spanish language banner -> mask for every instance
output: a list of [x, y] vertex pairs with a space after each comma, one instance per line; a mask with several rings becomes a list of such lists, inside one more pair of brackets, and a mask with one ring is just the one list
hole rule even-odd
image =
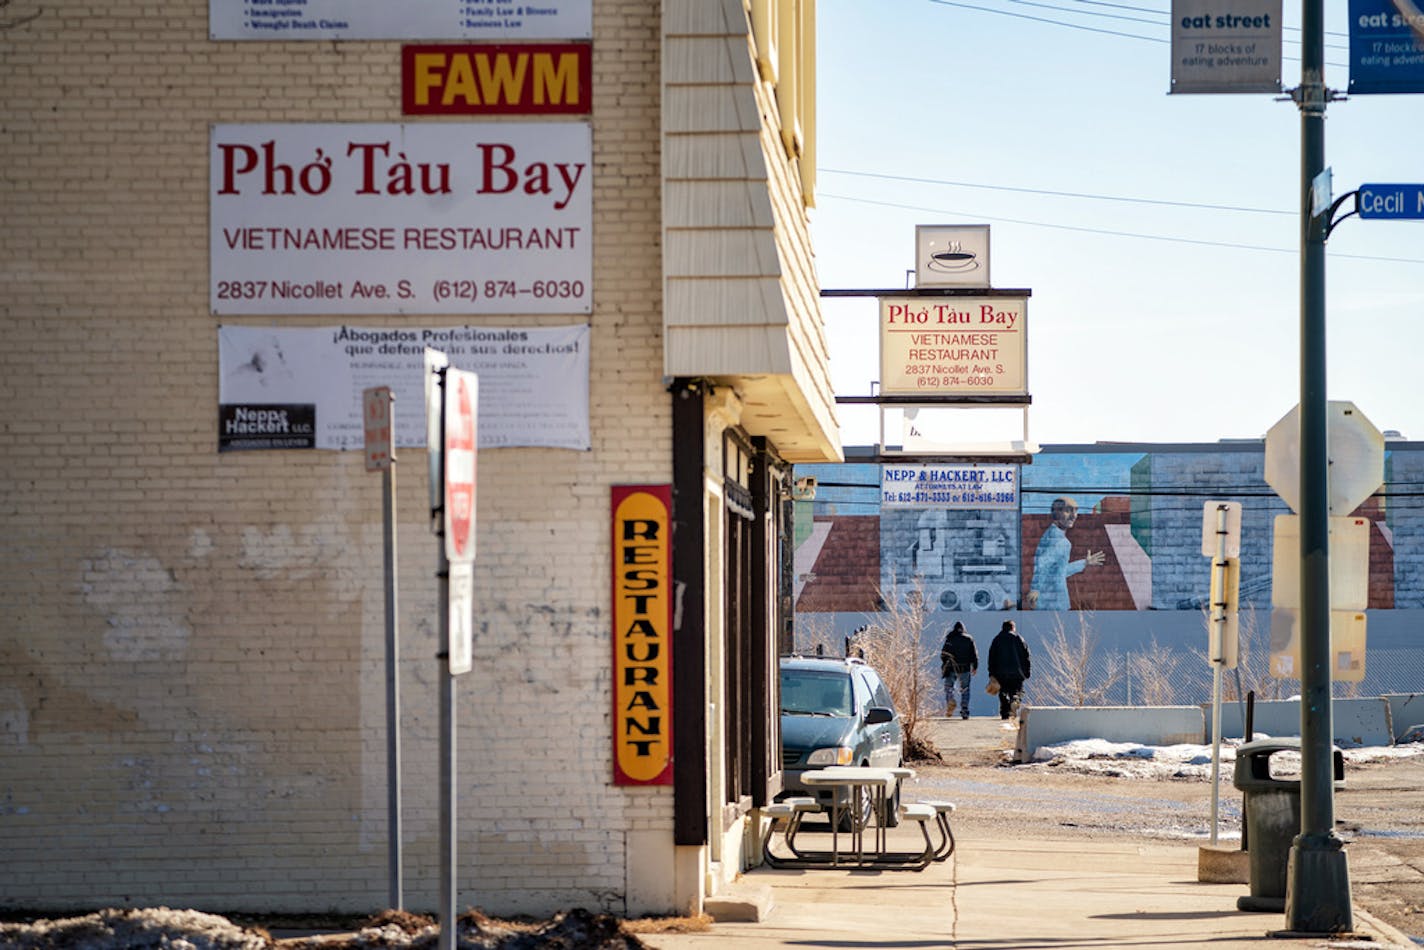
[[381, 328], [360, 326], [286, 327], [219, 326], [219, 451], [310, 448], [361, 451], [364, 445], [363, 390], [388, 385], [394, 393], [394, 443], [399, 447], [425, 447], [424, 354], [426, 346], [445, 352], [452, 366], [479, 374], [478, 448], [527, 446], [589, 450], [589, 325], [554, 327], [483, 327]]

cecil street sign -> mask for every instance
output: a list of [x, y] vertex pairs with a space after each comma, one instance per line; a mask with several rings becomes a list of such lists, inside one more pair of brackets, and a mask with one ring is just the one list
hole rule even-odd
[[1363, 219], [1424, 219], [1424, 184], [1367, 184], [1359, 186], [1357, 198], [1359, 215]]

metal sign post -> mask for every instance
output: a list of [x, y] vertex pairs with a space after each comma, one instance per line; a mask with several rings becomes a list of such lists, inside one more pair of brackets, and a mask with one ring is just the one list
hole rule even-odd
[[1302, 688], [1301, 717], [1301, 832], [1290, 849], [1287, 877], [1286, 929], [1294, 932], [1335, 933], [1353, 930], [1348, 864], [1342, 840], [1334, 831], [1333, 772], [1333, 713], [1329, 659], [1330, 610], [1328, 528], [1329, 454], [1327, 436], [1325, 247], [1330, 211], [1317, 215], [1311, 201], [1313, 183], [1325, 168], [1325, 111], [1332, 94], [1324, 82], [1324, 0], [1302, 0], [1301, 81], [1293, 96], [1301, 114], [1300, 391], [1300, 459]]
[[[1330, 514], [1346, 515], [1373, 494], [1383, 479], [1384, 437], [1351, 402], [1325, 400], [1324, 377], [1323, 231], [1327, 213], [1315, 218], [1314, 233], [1306, 235], [1308, 246], [1319, 243], [1318, 273], [1303, 263], [1302, 364], [1301, 402], [1266, 433], [1265, 480], [1299, 516], [1298, 572], [1291, 586], [1299, 589], [1298, 618], [1289, 621], [1298, 634], [1302, 693], [1301, 714], [1301, 832], [1291, 848], [1286, 901], [1287, 931], [1305, 933], [1335, 933], [1353, 929], [1345, 842], [1334, 831], [1332, 656], [1332, 562], [1329, 556]], [[1286, 581], [1277, 575], [1272, 605], [1282, 606]]]
[[478, 386], [477, 375], [449, 367], [446, 354], [426, 349], [427, 436], [431, 460], [431, 525], [438, 537], [437, 575], [439, 580], [440, 678], [440, 838], [441, 860], [439, 949], [453, 950], [456, 945], [456, 864], [457, 834], [455, 677], [472, 669], [472, 621]]
[[1221, 715], [1221, 685], [1223, 668], [1236, 666], [1236, 645], [1234, 639], [1234, 617], [1237, 607], [1237, 581], [1240, 572], [1233, 573], [1231, 559], [1240, 555], [1241, 505], [1237, 502], [1208, 502], [1204, 504], [1202, 553], [1212, 557], [1209, 597], [1210, 615], [1208, 658], [1213, 670], [1212, 709], [1211, 833], [1210, 844], [1214, 847], [1218, 844], [1219, 830]]
[[388, 906], [393, 909], [403, 909], [402, 813], [399, 672], [399, 646], [397, 622], [397, 550], [395, 536], [395, 460], [392, 445], [393, 392], [388, 386], [364, 389], [363, 410], [367, 471], [382, 471], [384, 581], [385, 595], [388, 817]]
[[[431, 529], [438, 536], [437, 555], [439, 652], [436, 659], [446, 668], [449, 652], [449, 567], [444, 540], [444, 394], [448, 357], [442, 352], [428, 348], [425, 352], [425, 378], [427, 446], [429, 458], [429, 492]], [[456, 835], [454, 784], [454, 679], [443, 668], [439, 680], [438, 697], [440, 730], [439, 777], [440, 810], [438, 835], [440, 856], [440, 875], [438, 913], [440, 925], [438, 944], [439, 950], [454, 950], [456, 919], [456, 883], [455, 879]]]

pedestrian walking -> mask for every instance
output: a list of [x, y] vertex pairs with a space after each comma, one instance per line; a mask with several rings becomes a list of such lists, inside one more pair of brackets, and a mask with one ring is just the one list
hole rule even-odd
[[1014, 622], [1008, 619], [993, 640], [989, 649], [987, 662], [988, 672], [991, 678], [997, 681], [999, 688], [998, 694], [1001, 719], [1006, 720], [1017, 711], [1024, 683], [1031, 675], [1031, 663], [1029, 649], [1021, 636], [1017, 634]]
[[944, 639], [941, 651], [941, 668], [945, 692], [946, 716], [952, 717], [955, 709], [954, 690], [958, 688], [960, 717], [967, 720], [970, 715], [970, 684], [973, 674], [977, 672], [979, 661], [976, 644], [961, 622], [956, 621]]

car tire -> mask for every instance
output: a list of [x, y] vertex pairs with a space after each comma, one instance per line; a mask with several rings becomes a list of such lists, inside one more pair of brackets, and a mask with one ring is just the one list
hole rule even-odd
[[888, 828], [898, 827], [901, 822], [901, 814], [900, 810], [901, 800], [901, 787], [897, 784], [893, 797], [885, 802], [886, 814], [880, 816], [882, 825]]

